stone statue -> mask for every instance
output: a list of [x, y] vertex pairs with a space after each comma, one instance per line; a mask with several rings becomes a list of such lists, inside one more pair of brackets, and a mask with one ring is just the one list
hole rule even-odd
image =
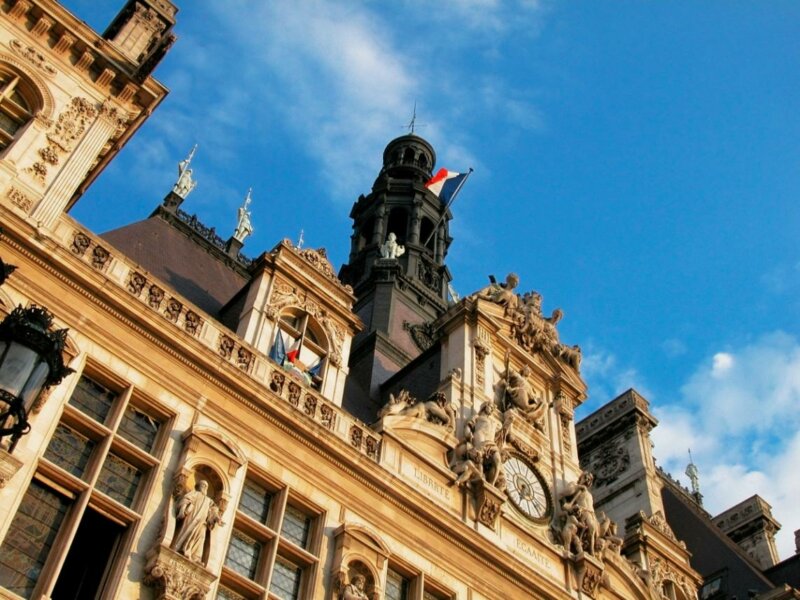
[[539, 429], [543, 429], [542, 419], [546, 406], [545, 401], [537, 396], [528, 380], [531, 373], [529, 366], [525, 364], [520, 372], [516, 371], [510, 368], [506, 359], [506, 370], [502, 380], [498, 383], [501, 393], [501, 405], [505, 411], [515, 409], [522, 413], [526, 420]]
[[624, 541], [623, 538], [617, 535], [617, 524], [602, 511], [598, 516], [598, 531], [599, 549], [608, 551], [619, 555]]
[[384, 244], [380, 248], [380, 254], [383, 259], [396, 259], [405, 253], [405, 247], [397, 243], [396, 234], [392, 232], [387, 235], [387, 239]]
[[505, 307], [505, 315], [512, 315], [517, 310], [519, 299], [514, 290], [519, 285], [519, 279], [517, 275], [513, 273], [508, 273], [505, 283], [497, 283], [492, 275], [490, 278], [490, 284], [471, 296], [474, 299], [483, 299]]
[[245, 238], [253, 233], [253, 227], [250, 219], [251, 213], [247, 209], [252, 199], [252, 188], [250, 188], [247, 194], [243, 204], [238, 210], [238, 222], [233, 237], [240, 242], [244, 242]]
[[434, 392], [427, 401], [419, 401], [412, 397], [408, 391], [403, 388], [396, 397], [390, 393], [388, 402], [378, 413], [379, 418], [389, 415], [400, 415], [423, 419], [435, 424], [441, 425], [450, 430], [454, 430], [456, 417], [455, 412], [445, 394], [441, 392]]
[[352, 582], [346, 585], [341, 595], [341, 600], [368, 600], [368, 597], [365, 591], [366, 579], [364, 575], [358, 574], [353, 577]]
[[178, 179], [173, 188], [173, 192], [184, 200], [188, 195], [196, 186], [197, 182], [193, 180], [192, 175], [193, 171], [189, 166], [197, 149], [197, 145], [195, 145], [186, 159], [185, 159], [178, 164]]
[[407, 416], [411, 416], [425, 419], [430, 422], [441, 425], [450, 430], [453, 430], [455, 426], [455, 412], [449, 402], [445, 394], [441, 392], [435, 392], [426, 402], [418, 402], [401, 410], [399, 414]]
[[491, 402], [486, 402], [481, 407], [478, 413], [467, 422], [466, 429], [470, 432], [472, 445], [471, 458], [476, 464], [481, 466], [483, 478], [490, 485], [497, 486], [501, 477], [503, 458], [498, 438], [502, 444], [503, 433], [502, 426], [494, 417], [496, 409], [495, 404]]
[[469, 484], [475, 481], [480, 481], [484, 479], [482, 464], [478, 463], [479, 458], [472, 443], [472, 433], [467, 431], [464, 439], [453, 451], [452, 459], [449, 464], [452, 471], [458, 476], [452, 484], [461, 487]]
[[171, 548], [194, 562], [202, 563], [206, 560], [211, 531], [221, 520], [219, 508], [207, 494], [208, 490], [208, 482], [199, 480], [193, 491], [186, 492], [178, 501], [176, 505], [176, 519], [178, 524]]
[[382, 407], [378, 413], [378, 418], [391, 415], [396, 415], [398, 414], [407, 407], [415, 403], [416, 399], [412, 397], [406, 389], [401, 389], [396, 396], [390, 392], [388, 402]]
[[567, 520], [573, 516], [577, 524], [582, 550], [593, 556], [597, 554], [599, 547], [598, 542], [599, 524], [594, 510], [593, 497], [590, 490], [594, 480], [593, 475], [589, 472], [583, 472], [576, 483], [569, 484], [561, 497], [561, 504]]

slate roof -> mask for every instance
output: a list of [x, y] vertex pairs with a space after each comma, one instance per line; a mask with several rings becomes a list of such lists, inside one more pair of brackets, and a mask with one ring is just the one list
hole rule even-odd
[[161, 280], [211, 316], [219, 318], [221, 308], [230, 300], [248, 283], [250, 278], [246, 267], [241, 261], [229, 256], [206, 236], [171, 212], [159, 208], [147, 219], [105, 233], [100, 236], [153, 275]]

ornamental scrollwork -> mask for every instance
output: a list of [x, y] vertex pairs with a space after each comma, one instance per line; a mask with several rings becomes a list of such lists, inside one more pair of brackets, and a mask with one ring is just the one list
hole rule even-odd
[[52, 77], [57, 74], [57, 70], [48, 62], [43, 54], [38, 51], [32, 46], [25, 46], [20, 40], [14, 39], [9, 42], [9, 45], [14, 52], [31, 64], [46, 74], [47, 76]]

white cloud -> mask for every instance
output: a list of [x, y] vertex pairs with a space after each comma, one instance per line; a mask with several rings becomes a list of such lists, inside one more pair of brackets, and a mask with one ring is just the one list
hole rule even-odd
[[713, 359], [713, 364], [711, 372], [712, 377], [719, 379], [725, 375], [734, 365], [734, 358], [731, 354], [723, 352], [714, 354]]
[[700, 470], [701, 491], [704, 495], [706, 509], [716, 514], [756, 493], [773, 506], [773, 516], [785, 526], [776, 538], [781, 556], [786, 558], [794, 550], [793, 531], [800, 527], [800, 482], [794, 474], [800, 461], [800, 340], [781, 331], [765, 335], [732, 351], [717, 353], [700, 365], [681, 389], [681, 399], [676, 403], [652, 407], [660, 422], [652, 434], [655, 445], [654, 454], [666, 470], [681, 475], [687, 464], [689, 447]]

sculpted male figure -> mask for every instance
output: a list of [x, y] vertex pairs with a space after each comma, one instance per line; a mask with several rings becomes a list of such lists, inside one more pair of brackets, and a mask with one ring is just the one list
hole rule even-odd
[[468, 421], [467, 426], [472, 435], [472, 440], [475, 462], [482, 465], [484, 469], [484, 477], [486, 482], [495, 486], [502, 470], [502, 454], [496, 443], [497, 434], [501, 426], [493, 417], [496, 409], [494, 403], [486, 402], [481, 407], [478, 413]]
[[364, 576], [360, 574], [354, 576], [350, 584], [346, 586], [342, 595], [342, 600], [368, 600], [368, 597], [364, 591], [366, 580]]
[[593, 499], [590, 489], [593, 483], [594, 477], [590, 472], [583, 472], [576, 483], [570, 484], [562, 497], [562, 507], [567, 514], [575, 517], [580, 527], [584, 550], [592, 555], [596, 555], [599, 523], [595, 514]]
[[176, 506], [176, 517], [178, 525], [171, 547], [194, 562], [203, 562], [207, 535], [220, 520], [219, 510], [211, 498], [207, 496], [208, 482], [200, 481], [195, 485], [195, 489], [184, 494], [179, 500]]

